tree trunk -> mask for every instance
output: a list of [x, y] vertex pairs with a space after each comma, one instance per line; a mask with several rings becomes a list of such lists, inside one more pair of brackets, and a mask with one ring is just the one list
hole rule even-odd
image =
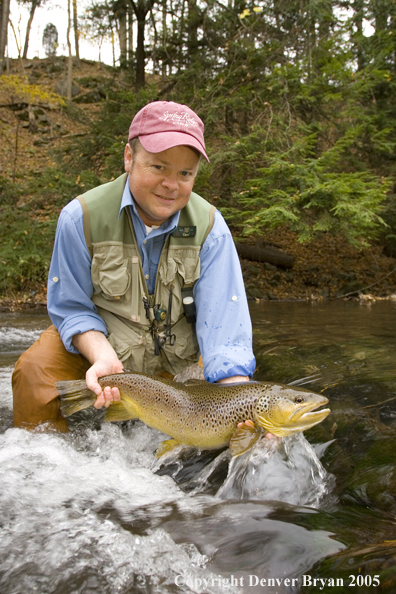
[[133, 13], [130, 6], [128, 6], [127, 9], [127, 18], [128, 16], [127, 25], [128, 47], [128, 63], [130, 66], [133, 62]]
[[68, 19], [67, 34], [68, 56], [67, 82], [67, 96], [69, 102], [72, 98], [72, 52], [70, 39], [71, 23], [71, 6], [70, 4], [71, 0], [68, 0]]
[[5, 56], [5, 50], [7, 46], [8, 38], [7, 32], [8, 30], [10, 0], [1, 0], [0, 9], [0, 76], [4, 70]]
[[145, 14], [143, 19], [138, 17], [137, 36], [136, 66], [136, 85], [138, 89], [145, 86], [145, 51], [144, 47], [145, 27]]
[[39, 0], [33, 0], [31, 6], [29, 17], [27, 25], [24, 48], [23, 53], [23, 59], [26, 59], [27, 57], [29, 41], [30, 33], [35, 11], [37, 7], [39, 4]]
[[113, 63], [113, 67], [114, 69], [116, 65], [115, 50], [115, 42], [114, 29], [112, 25], [111, 28], [111, 37], [112, 53]]
[[357, 55], [357, 62], [359, 71], [363, 70], [365, 65], [365, 61], [362, 47], [363, 29], [363, 20], [364, 16], [363, 11], [363, 0], [354, 0], [353, 5], [354, 15], [353, 19], [357, 30], [356, 40], [355, 44]]
[[187, 58], [190, 64], [193, 63], [197, 56], [199, 44], [198, 37], [198, 27], [201, 21], [200, 11], [199, 11], [196, 0], [190, 0], [188, 3], [188, 16], [187, 20], [188, 40], [188, 56]]
[[183, 51], [183, 41], [185, 29], [185, 14], [186, 0], [182, 0], [181, 6], [181, 10], [179, 19], [177, 23], [175, 21], [176, 29], [178, 32], [178, 56], [177, 60], [178, 64], [178, 71], [182, 71], [184, 66]]
[[127, 65], [127, 19], [126, 6], [121, 6], [117, 9], [116, 14], [118, 22], [118, 28], [117, 28], [119, 40], [120, 48], [120, 64], [121, 68], [125, 68]]
[[78, 19], [77, 4], [77, 0], [73, 0], [73, 26], [74, 30], [75, 50], [75, 54], [77, 63], [78, 65], [80, 61], [79, 46], [79, 36]]
[[387, 27], [387, 23], [389, 11], [389, 9], [383, 0], [374, 0], [371, 4], [372, 9], [375, 20], [375, 29], [377, 34], [381, 32], [386, 31]]
[[136, 85], [137, 89], [141, 88], [145, 86], [145, 50], [144, 46], [145, 38], [145, 32], [146, 16], [153, 6], [156, 0], [138, 0], [137, 5], [135, 0], [129, 0], [130, 4], [137, 19], [137, 38], [136, 61]]
[[[164, 50], [164, 52], [166, 52], [167, 40], [167, 0], [163, 0], [162, 11], [162, 43]], [[163, 78], [166, 78], [166, 68], [167, 60], [165, 56], [162, 60], [162, 67], [161, 74]]]

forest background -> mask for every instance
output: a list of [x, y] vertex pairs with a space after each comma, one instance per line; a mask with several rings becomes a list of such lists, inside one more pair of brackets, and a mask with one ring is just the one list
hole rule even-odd
[[[19, 60], [7, 59], [7, 39], [13, 29], [8, 17], [9, 0], [1, 0], [0, 45], [0, 127], [3, 139], [0, 149], [0, 263], [0, 292], [4, 302], [42, 303], [59, 209], [77, 195], [122, 173], [122, 153], [131, 117], [147, 102], [159, 99], [188, 104], [203, 118], [210, 164], [202, 167], [194, 189], [221, 210], [238, 241], [261, 245], [270, 243], [292, 254], [295, 267], [242, 261], [248, 293], [252, 298], [336, 298], [346, 294], [394, 295], [396, 291], [396, 214], [395, 195], [396, 151], [396, 3], [392, 0], [121, 0], [90, 3], [84, 14], [78, 14], [78, 0], [68, 0], [68, 57], [57, 57], [57, 27], [47, 30], [45, 60], [28, 60], [29, 23]], [[113, 66], [90, 62], [80, 56], [79, 41], [84, 34], [101, 44], [106, 37], [113, 41]], [[29, 8], [32, 20], [45, 0], [17, 0]]]

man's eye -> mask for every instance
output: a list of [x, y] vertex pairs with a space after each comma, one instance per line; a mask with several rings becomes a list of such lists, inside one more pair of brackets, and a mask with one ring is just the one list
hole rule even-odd
[[182, 177], [187, 177], [191, 175], [191, 172], [187, 171], [183, 171], [180, 173]]

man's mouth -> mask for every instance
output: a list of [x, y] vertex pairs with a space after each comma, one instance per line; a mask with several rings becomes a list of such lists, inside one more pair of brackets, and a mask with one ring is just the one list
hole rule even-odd
[[156, 197], [159, 199], [167, 201], [174, 201], [175, 199], [176, 198], [168, 197], [161, 195], [156, 194]]

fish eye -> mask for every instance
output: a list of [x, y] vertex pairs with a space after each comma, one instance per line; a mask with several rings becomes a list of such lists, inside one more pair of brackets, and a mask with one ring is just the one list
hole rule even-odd
[[304, 402], [304, 399], [301, 397], [296, 397], [295, 400], [296, 403], [300, 403]]

